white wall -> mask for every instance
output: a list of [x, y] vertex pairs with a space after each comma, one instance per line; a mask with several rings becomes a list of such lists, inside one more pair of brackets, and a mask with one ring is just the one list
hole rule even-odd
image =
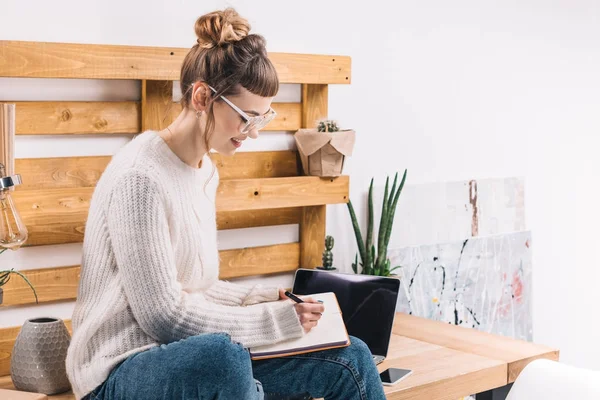
[[[594, 0], [465, 1], [371, 1], [352, 6], [349, 1], [159, 1], [29, 1], [4, 0], [0, 11], [0, 35], [1, 39], [188, 47], [194, 43], [193, 22], [199, 14], [232, 4], [253, 23], [253, 28], [267, 38], [270, 51], [300, 52], [350, 55], [352, 59], [352, 85], [330, 88], [330, 116], [358, 132], [356, 152], [346, 168], [351, 177], [351, 196], [357, 208], [372, 175], [382, 183], [386, 174], [409, 168], [409, 183], [417, 183], [491, 177], [524, 176], [526, 183], [526, 218], [534, 237], [534, 338], [538, 342], [560, 347], [563, 362], [600, 370], [598, 295], [600, 267], [596, 250], [600, 217], [597, 184], [600, 173], [600, 162], [596, 154], [600, 146], [600, 48], [600, 6]], [[336, 263], [347, 268], [354, 251], [342, 253], [342, 249], [355, 248], [345, 206], [330, 206], [328, 212], [329, 232], [336, 237]], [[122, 141], [106, 142], [100, 150], [91, 138], [82, 138], [77, 152], [113, 151]], [[19, 138], [17, 151], [25, 158], [28, 149], [42, 148], [40, 138]], [[37, 256], [52, 262], [49, 254], [62, 255], [62, 250], [41, 249]], [[27, 309], [12, 310], [23, 317]], [[295, 233], [285, 228], [291, 241]], [[3, 310], [1, 326], [8, 319]]]

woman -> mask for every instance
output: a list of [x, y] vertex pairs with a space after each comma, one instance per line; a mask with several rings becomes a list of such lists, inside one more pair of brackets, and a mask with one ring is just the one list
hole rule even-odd
[[264, 38], [249, 33], [250, 25], [231, 8], [202, 16], [196, 22], [197, 42], [183, 61], [180, 79], [183, 111], [169, 127], [160, 132], [148, 131], [137, 136], [114, 156], [96, 186], [90, 206], [84, 239], [80, 287], [72, 320], [74, 331], [67, 358], [67, 372], [77, 399], [246, 399], [283, 398], [301, 393], [329, 399], [384, 399], [377, 371], [365, 344], [355, 337], [350, 347], [283, 358], [252, 362], [246, 348], [299, 337], [317, 325], [323, 306], [313, 300], [298, 304], [283, 300], [282, 289], [244, 286], [218, 280], [219, 261], [216, 238], [215, 199], [218, 177], [208, 154], [210, 149], [232, 156], [247, 138], [257, 139], [258, 133], [276, 114], [270, 107], [279, 85], [275, 69], [267, 57]]

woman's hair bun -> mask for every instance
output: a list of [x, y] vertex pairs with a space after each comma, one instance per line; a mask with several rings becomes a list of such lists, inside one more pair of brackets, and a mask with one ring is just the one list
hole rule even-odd
[[222, 11], [215, 11], [204, 15], [198, 18], [195, 24], [195, 30], [197, 37], [197, 41], [200, 47], [205, 48], [210, 48], [236, 42], [245, 38], [248, 34], [250, 30], [250, 25], [248, 21], [242, 17], [232, 8], [228, 8]]

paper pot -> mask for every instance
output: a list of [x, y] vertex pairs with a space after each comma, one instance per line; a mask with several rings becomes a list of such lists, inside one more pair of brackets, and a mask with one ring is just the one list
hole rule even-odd
[[304, 172], [307, 175], [326, 177], [333, 177], [340, 176], [342, 173], [346, 155], [351, 157], [355, 141], [355, 130], [344, 130], [336, 132], [319, 132], [315, 129], [300, 129], [295, 134], [295, 139], [299, 152]]
[[56, 394], [70, 390], [70, 385], [66, 371], [65, 361], [70, 340], [70, 335], [63, 321], [55, 318], [38, 318], [27, 320], [22, 327], [18, 335], [12, 352], [10, 369], [11, 377], [14, 385], [17, 390], [49, 394]]

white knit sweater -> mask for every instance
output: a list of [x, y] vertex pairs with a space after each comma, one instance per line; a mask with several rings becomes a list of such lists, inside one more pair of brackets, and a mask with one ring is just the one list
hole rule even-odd
[[217, 246], [215, 203], [218, 175], [209, 157], [205, 155], [201, 168], [193, 168], [183, 162], [154, 131], [147, 131], [137, 136], [115, 154], [97, 184], [92, 197], [84, 236], [80, 283], [73, 318], [73, 334], [66, 361], [67, 371], [75, 395], [78, 400], [105, 381], [114, 366], [129, 356], [158, 345], [206, 332], [227, 332], [236, 341], [248, 347], [273, 343], [303, 335], [301, 324], [291, 301], [278, 302], [277, 288], [247, 287], [219, 280], [219, 260]]

